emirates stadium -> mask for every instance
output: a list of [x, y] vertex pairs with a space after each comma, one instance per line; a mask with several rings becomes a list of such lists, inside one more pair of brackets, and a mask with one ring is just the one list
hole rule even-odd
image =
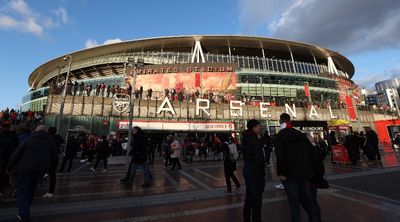
[[357, 109], [358, 88], [351, 79], [355, 72], [353, 64], [345, 57], [337, 52], [315, 45], [270, 38], [243, 36], [201, 36], [196, 35], [139, 39], [85, 49], [60, 56], [37, 67], [29, 76], [30, 91], [22, 100], [22, 110], [46, 111], [46, 124], [60, 126], [60, 130], [64, 135], [71, 131], [82, 131], [104, 135], [126, 131], [131, 108], [133, 125], [141, 126], [145, 130], [154, 132], [221, 133], [236, 133], [244, 129], [246, 120], [254, 118], [261, 120], [266, 130], [274, 133], [279, 129], [278, 118], [282, 112], [288, 112], [296, 121], [325, 122], [341, 119], [359, 127], [372, 126], [374, 120], [371, 112]]

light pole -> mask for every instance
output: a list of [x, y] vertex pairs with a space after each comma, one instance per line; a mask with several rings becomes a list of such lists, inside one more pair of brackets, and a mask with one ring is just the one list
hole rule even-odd
[[64, 57], [64, 61], [65, 61], [69, 60], [69, 64], [66, 79], [64, 85], [64, 87], [62, 97], [60, 108], [59, 116], [57, 124], [57, 130], [60, 131], [60, 127], [63, 116], [64, 106], [65, 101], [66, 93], [67, 84], [69, 80], [69, 76], [71, 68], [72, 56], [70, 55], [68, 55]]
[[[132, 95], [133, 91], [135, 90], [136, 82], [136, 67], [143, 68], [144, 64], [144, 60], [142, 59], [138, 59], [136, 63], [134, 58], [128, 58], [128, 64], [129, 62], [132, 66], [132, 88], [130, 96], [130, 106], [128, 119], [129, 119], [128, 137], [127, 146], [127, 166], [129, 166], [129, 154], [131, 149], [132, 139], [132, 134], [133, 128], [132, 123], [133, 119], [134, 103], [134, 99]], [[126, 77], [125, 80], [126, 82]]]
[[264, 102], [264, 91], [262, 77], [259, 77], [260, 81], [261, 88], [262, 94], [262, 102]]

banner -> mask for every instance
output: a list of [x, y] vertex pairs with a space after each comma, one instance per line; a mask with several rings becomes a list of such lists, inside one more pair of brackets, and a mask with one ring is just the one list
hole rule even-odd
[[304, 86], [305, 96], [308, 97], [310, 96], [310, 93], [308, 83], [305, 83]]
[[349, 115], [351, 120], [355, 120], [357, 119], [355, 111], [352, 100], [351, 96], [346, 96], [346, 103]]
[[196, 73], [195, 76], [195, 87], [200, 88], [201, 86], [201, 77], [200, 73]]
[[225, 95], [230, 95], [228, 94], [236, 95], [236, 91], [237, 75], [235, 72], [206, 72], [202, 73], [179, 73], [157, 74], [138, 75], [136, 78], [136, 88], [140, 88], [141, 85], [145, 90], [152, 88], [153, 91], [163, 91], [166, 89], [175, 89], [178, 93], [179, 91], [190, 92], [194, 92], [202, 87], [203, 93], [221, 93]]

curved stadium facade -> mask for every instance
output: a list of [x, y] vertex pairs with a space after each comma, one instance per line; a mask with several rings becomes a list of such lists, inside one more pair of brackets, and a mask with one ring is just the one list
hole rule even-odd
[[[335, 118], [355, 121], [354, 114], [348, 113], [349, 99], [359, 93], [351, 78], [354, 74], [354, 66], [347, 58], [334, 51], [314, 45], [268, 38], [240, 36], [178, 36], [142, 39], [101, 46], [70, 53], [71, 67], [69, 78], [73, 83], [67, 88], [61, 132], [79, 127], [100, 134], [106, 134], [124, 129], [128, 117], [128, 112], [120, 113], [113, 108], [115, 93], [127, 93], [128, 84], [133, 84], [134, 107], [133, 116], [135, 123], [149, 130], [192, 131], [213, 130], [239, 131], [244, 128], [246, 120], [252, 118], [262, 119], [269, 127], [276, 127], [279, 114], [287, 110], [299, 120], [320, 120], [325, 121]], [[63, 55], [40, 66], [31, 73], [29, 81], [32, 90], [23, 98], [23, 110], [45, 110], [48, 125], [55, 125], [63, 98], [59, 86], [64, 84], [68, 71], [68, 61], [63, 60]], [[365, 125], [371, 125], [373, 117], [367, 113], [358, 113], [358, 121]], [[144, 67], [132, 67], [139, 59], [144, 62]], [[96, 89], [97, 84], [104, 84], [100, 89]]]

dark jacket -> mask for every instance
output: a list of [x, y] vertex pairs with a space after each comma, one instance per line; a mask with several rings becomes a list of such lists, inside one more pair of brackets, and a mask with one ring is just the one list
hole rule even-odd
[[227, 174], [228, 174], [235, 171], [236, 169], [236, 161], [234, 160], [232, 161], [230, 157], [229, 159], [230, 153], [230, 152], [228, 144], [225, 142], [221, 144], [221, 149], [223, 153], [224, 163], [224, 173]]
[[54, 134], [56, 135], [50, 135], [51, 138], [55, 141], [56, 147], [56, 151], [57, 157], [60, 153], [61, 147], [62, 146], [60, 145], [65, 143], [65, 140], [58, 134]]
[[312, 153], [312, 159], [314, 171], [314, 177], [311, 178], [310, 182], [311, 186], [317, 188], [323, 183], [325, 172], [325, 168], [323, 162], [327, 154], [327, 152], [326, 148], [319, 145], [315, 146], [313, 146]]
[[146, 162], [147, 160], [146, 140], [145, 135], [142, 131], [140, 131], [133, 135], [132, 148], [132, 160], [134, 164], [142, 164]]
[[368, 143], [372, 145], [372, 146], [377, 148], [379, 144], [379, 140], [377, 134], [372, 130], [367, 130], [365, 136], [366, 134], [367, 142], [365, 143], [369, 144]]
[[105, 139], [104, 139], [98, 144], [97, 151], [97, 158], [100, 159], [107, 158], [109, 155], [109, 145], [107, 140]]
[[345, 137], [345, 142], [344, 144], [348, 152], [350, 160], [354, 163], [356, 163], [359, 159], [359, 147], [360, 147], [358, 138], [355, 136], [350, 134]]
[[250, 169], [248, 171], [253, 173], [253, 176], [260, 177], [264, 177], [265, 175], [265, 161], [263, 151], [263, 144], [262, 139], [257, 137], [257, 135], [252, 132], [248, 130], [247, 130], [243, 132], [242, 150], [242, 154], [245, 166], [246, 169]]
[[5, 170], [6, 168], [10, 158], [16, 147], [12, 141], [8, 138], [0, 134], [0, 170]]
[[67, 143], [65, 152], [65, 156], [70, 157], [74, 157], [79, 149], [79, 144], [78, 139], [71, 137], [67, 140]]
[[285, 128], [278, 133], [276, 139], [275, 149], [277, 161], [277, 176], [284, 176], [288, 179], [310, 178], [314, 176], [314, 171], [312, 161], [312, 149], [313, 147], [306, 135], [297, 130], [293, 128]]
[[20, 135], [19, 134], [18, 141], [19, 139], [19, 144], [20, 144], [24, 143], [28, 138], [29, 140], [29, 138], [31, 135], [31, 133], [24, 133]]
[[49, 169], [50, 165], [57, 161], [56, 149], [56, 145], [53, 139], [45, 132], [36, 132], [24, 143], [19, 146], [12, 156], [9, 163], [9, 169], [17, 165], [17, 172], [29, 172], [46, 171]]

